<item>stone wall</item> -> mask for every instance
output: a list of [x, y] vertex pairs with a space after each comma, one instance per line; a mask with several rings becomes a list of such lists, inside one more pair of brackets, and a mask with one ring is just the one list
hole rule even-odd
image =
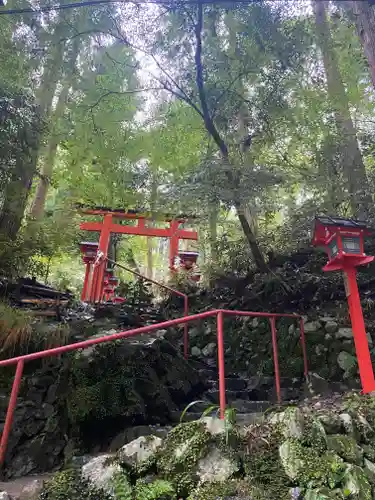
[[[98, 451], [107, 447], [116, 435], [128, 427], [138, 425], [171, 423], [171, 413], [182, 408], [193, 399], [199, 396], [204, 388], [195, 371], [164, 337], [165, 332], [159, 332], [154, 339], [143, 335], [140, 340], [128, 339], [106, 344], [73, 353], [42, 367], [24, 377], [21, 395], [18, 402], [6, 457], [5, 476], [9, 478], [53, 469], [69, 459], [75, 451]], [[1, 397], [0, 422], [3, 427], [8, 397]]]

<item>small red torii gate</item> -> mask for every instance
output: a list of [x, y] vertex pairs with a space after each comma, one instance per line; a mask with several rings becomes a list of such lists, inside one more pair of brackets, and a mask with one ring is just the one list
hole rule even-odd
[[[86, 261], [86, 270], [85, 281], [82, 294], [87, 301], [94, 302], [101, 302], [103, 294], [103, 287], [106, 264], [106, 259], [108, 255], [111, 233], [137, 235], [153, 237], [169, 238], [170, 242], [169, 255], [169, 266], [172, 271], [175, 269], [175, 261], [179, 251], [179, 239], [193, 240], [198, 241], [198, 235], [196, 231], [188, 230], [179, 227], [189, 218], [193, 216], [173, 216], [135, 210], [128, 210], [103, 208], [81, 209], [81, 212], [87, 215], [92, 215], [103, 216], [103, 222], [84, 222], [80, 224], [80, 230], [99, 232], [100, 234], [97, 252], [97, 260], [94, 266], [92, 262]], [[145, 222], [159, 220], [169, 223], [169, 227], [165, 228], [149, 227]], [[114, 218], [118, 219], [135, 220], [137, 225], [122, 225], [113, 221]]]

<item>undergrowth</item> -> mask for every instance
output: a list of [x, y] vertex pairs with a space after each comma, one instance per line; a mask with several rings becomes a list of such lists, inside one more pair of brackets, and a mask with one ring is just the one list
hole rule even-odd
[[0, 301], [0, 355], [10, 357], [16, 355], [26, 354], [30, 352], [57, 347], [65, 344], [69, 341], [70, 333], [70, 327], [66, 324], [60, 323], [56, 324], [44, 331], [43, 328], [39, 327], [33, 315], [29, 311], [14, 307], [7, 303]]
[[30, 314], [20, 309], [15, 308], [4, 302], [0, 302], [0, 352], [3, 353], [13, 354], [18, 350], [27, 349], [31, 341], [32, 335], [32, 328], [31, 326], [32, 318]]

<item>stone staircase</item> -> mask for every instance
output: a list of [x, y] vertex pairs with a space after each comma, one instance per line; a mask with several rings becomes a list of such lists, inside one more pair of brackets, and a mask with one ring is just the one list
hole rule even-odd
[[[237, 423], [244, 425], [248, 425], [256, 421], [263, 415], [265, 411], [272, 407], [278, 406], [275, 388], [275, 382], [274, 377], [262, 376], [247, 377], [241, 374], [227, 374], [225, 379], [226, 397], [226, 403], [228, 408], [232, 408], [236, 410]], [[219, 389], [218, 372], [216, 367], [211, 367], [200, 363], [197, 367], [201, 379], [205, 384], [207, 388], [200, 401], [190, 407], [183, 418], [187, 421], [199, 419], [204, 411], [211, 406], [215, 405], [219, 405]], [[285, 377], [281, 379], [281, 391], [282, 401], [281, 405], [289, 404], [300, 399], [303, 395], [304, 380], [288, 378]], [[182, 407], [181, 411], [174, 412], [173, 416], [177, 423], [181, 417]], [[217, 408], [213, 408], [212, 414], [217, 413]]]

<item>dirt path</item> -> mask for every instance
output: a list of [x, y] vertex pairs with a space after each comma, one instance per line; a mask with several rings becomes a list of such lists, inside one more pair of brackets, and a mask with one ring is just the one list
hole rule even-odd
[[32, 485], [36, 480], [41, 483], [51, 476], [47, 474], [43, 474], [41, 475], [33, 475], [20, 478], [6, 482], [0, 482], [0, 491], [5, 491], [14, 499], [18, 499], [23, 490], [27, 487]]

